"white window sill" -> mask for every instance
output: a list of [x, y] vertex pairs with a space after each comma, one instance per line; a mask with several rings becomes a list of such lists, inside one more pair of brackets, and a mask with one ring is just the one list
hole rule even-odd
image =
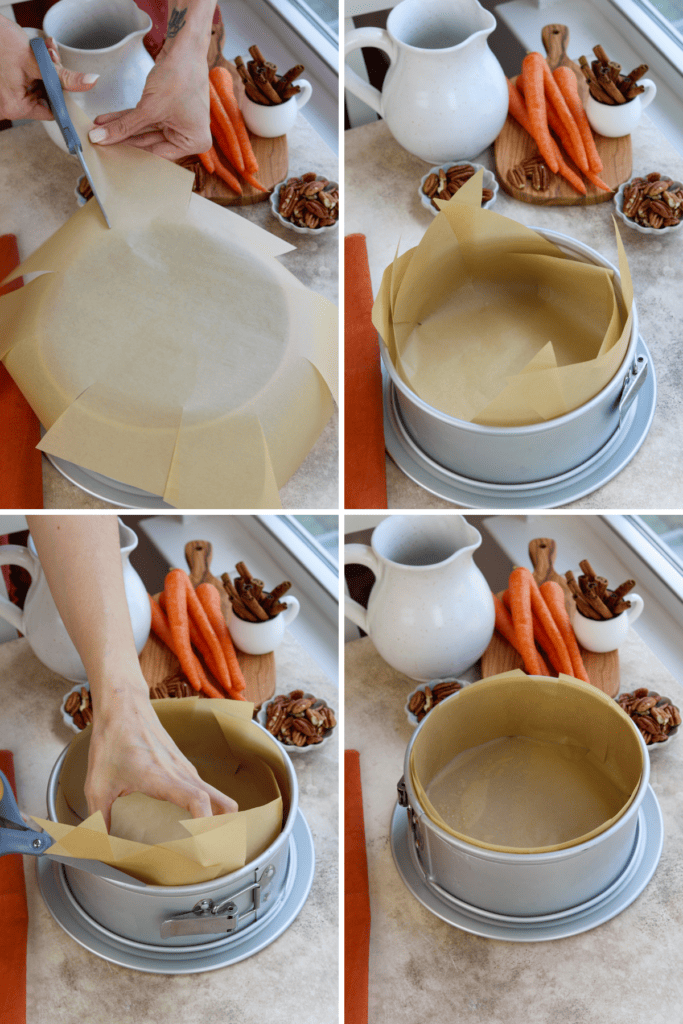
[[558, 0], [554, 2], [531, 0], [513, 0], [496, 6], [494, 14], [506, 24], [527, 50], [542, 50], [541, 27], [551, 23], [563, 24], [569, 28], [568, 55], [574, 60], [584, 53], [590, 60], [593, 46], [600, 43], [610, 56], [628, 70], [645, 61], [649, 66], [647, 77], [653, 80], [657, 87], [657, 97], [647, 109], [647, 114], [678, 151], [683, 154], [683, 76], [651, 44], [608, 0]]
[[610, 520], [615, 520], [618, 527], [623, 517], [567, 515], [559, 513], [543, 515], [504, 515], [488, 517], [481, 523], [514, 564], [530, 566], [528, 551], [529, 542], [534, 538], [545, 537], [555, 539], [557, 546], [556, 570], [561, 573], [569, 569], [577, 574], [580, 561], [587, 558], [598, 573], [617, 583], [633, 577], [637, 582], [637, 591], [644, 599], [644, 610], [633, 627], [660, 661], [679, 679], [683, 674], [683, 647], [682, 638], [683, 603], [669, 587], [665, 579], [654, 572], [610, 525]]
[[305, 564], [280, 543], [259, 521], [275, 517], [227, 515], [160, 515], [142, 521], [138, 527], [150, 540], [170, 565], [186, 568], [184, 548], [188, 541], [198, 539], [209, 541], [213, 547], [212, 570], [219, 576], [227, 570], [233, 576], [235, 563], [244, 560], [256, 577], [264, 580], [267, 587], [271, 587], [286, 579], [290, 580], [301, 607], [300, 613], [288, 629], [333, 682], [338, 685], [338, 601], [336, 587], [334, 594], [309, 571]]

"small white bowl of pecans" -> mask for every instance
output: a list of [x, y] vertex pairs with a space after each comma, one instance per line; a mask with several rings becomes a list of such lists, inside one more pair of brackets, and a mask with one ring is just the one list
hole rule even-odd
[[339, 205], [339, 184], [313, 172], [308, 172], [298, 177], [292, 177], [278, 185], [271, 194], [270, 203], [273, 214], [284, 227], [300, 234], [319, 234], [333, 232], [338, 229]]
[[639, 688], [632, 692], [619, 694], [615, 700], [636, 725], [649, 749], [658, 749], [669, 744], [673, 737], [678, 733], [681, 722], [680, 710], [668, 698], [646, 688]]
[[634, 178], [620, 186], [614, 197], [617, 214], [627, 226], [642, 234], [658, 236], [675, 232], [680, 228], [683, 215], [683, 184], [656, 171], [641, 177]]
[[450, 199], [466, 181], [470, 179], [477, 171], [484, 169], [483, 179], [482, 208], [489, 209], [495, 202], [498, 190], [498, 184], [493, 173], [477, 163], [447, 163], [441, 166], [433, 167], [422, 177], [418, 194], [422, 205], [434, 215], [440, 212], [433, 199]]
[[458, 693], [465, 687], [471, 684], [468, 680], [459, 678], [441, 679], [422, 684], [409, 694], [404, 710], [409, 722], [412, 726], [418, 725], [434, 707], [454, 694]]
[[92, 709], [89, 685], [77, 684], [64, 696], [61, 706], [61, 714], [65, 725], [75, 733], [80, 733], [88, 724], [92, 723]]
[[325, 701], [299, 689], [274, 697], [263, 705], [256, 718], [289, 753], [309, 753], [314, 749], [321, 749], [331, 738], [337, 723], [336, 714]]

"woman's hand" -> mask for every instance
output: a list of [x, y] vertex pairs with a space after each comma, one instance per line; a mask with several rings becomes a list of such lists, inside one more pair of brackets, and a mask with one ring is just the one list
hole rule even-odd
[[111, 145], [123, 142], [146, 150], [172, 161], [185, 156], [207, 151], [212, 143], [209, 122], [209, 96], [208, 73], [205, 53], [199, 60], [193, 55], [184, 53], [179, 56], [171, 52], [166, 55], [162, 54], [148, 76], [141, 99], [135, 109], [102, 114], [95, 118], [95, 127], [89, 133], [90, 142], [104, 145]]
[[[28, 119], [53, 120], [53, 116], [44, 97], [41, 75], [27, 36], [15, 22], [0, 16], [0, 118], [11, 120]], [[85, 74], [73, 72], [62, 67], [54, 40], [47, 38], [46, 43], [63, 89], [67, 91], [86, 91], [92, 88], [99, 76], [95, 74]]]
[[90, 814], [101, 810], [109, 831], [111, 820], [111, 806], [117, 797], [137, 792], [172, 803], [187, 810], [195, 818], [238, 811], [236, 802], [202, 780], [194, 767], [183, 755], [161, 725], [147, 697], [137, 696], [131, 701], [131, 690], [126, 687], [126, 698], [120, 710], [94, 716], [85, 791]]

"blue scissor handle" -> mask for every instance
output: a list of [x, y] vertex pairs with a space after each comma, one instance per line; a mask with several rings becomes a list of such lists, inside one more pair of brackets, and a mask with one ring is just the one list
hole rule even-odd
[[7, 854], [18, 853], [32, 855], [41, 855], [55, 842], [46, 832], [41, 833], [32, 829], [25, 824], [21, 815], [11, 787], [5, 775], [0, 770], [0, 818], [12, 823], [14, 827], [0, 827], [0, 856]]
[[80, 140], [67, 110], [59, 77], [43, 39], [39, 37], [31, 40], [30, 44], [37, 62], [46, 91], [50, 108], [61, 131], [70, 154], [75, 154], [81, 146]]

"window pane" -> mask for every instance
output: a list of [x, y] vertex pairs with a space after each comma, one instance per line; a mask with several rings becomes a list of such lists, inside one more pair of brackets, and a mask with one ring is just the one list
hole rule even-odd
[[[637, 0], [638, 5], [643, 11], [644, 15], [643, 22], [649, 17], [653, 18], [678, 44], [683, 45], [683, 0]], [[639, 26], [646, 30], [646, 24]]]
[[334, 515], [296, 515], [292, 517], [300, 524], [304, 534], [315, 541], [324, 548], [334, 567], [338, 566], [338, 517]]
[[682, 573], [683, 571], [683, 515], [646, 515], [633, 518], [642, 524], [653, 542]]
[[310, 0], [306, 3], [302, 0], [298, 0], [303, 9], [307, 6], [338, 35], [339, 17], [339, 5], [337, 0]]

